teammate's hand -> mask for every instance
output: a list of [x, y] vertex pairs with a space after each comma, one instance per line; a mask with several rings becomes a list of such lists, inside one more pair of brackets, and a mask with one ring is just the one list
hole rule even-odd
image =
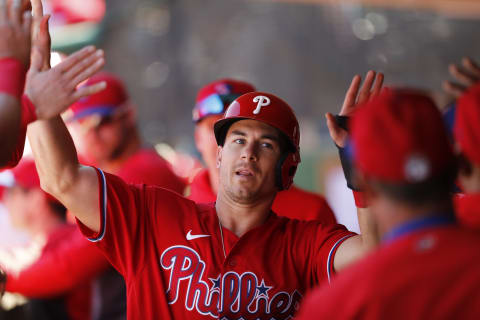
[[12, 57], [20, 60], [27, 68], [29, 63], [31, 46], [31, 27], [32, 21], [30, 12], [24, 10], [24, 8], [22, 0], [13, 0], [9, 1], [5, 0], [0, 0], [0, 58]]
[[92, 46], [88, 46], [72, 54], [54, 68], [43, 71], [45, 65], [44, 58], [40, 50], [33, 48], [31, 68], [27, 74], [27, 78], [25, 88], [25, 92], [36, 107], [36, 115], [38, 119], [48, 119], [58, 115], [79, 99], [103, 90], [106, 85], [103, 81], [90, 86], [76, 87], [81, 83], [99, 71], [105, 65], [104, 54], [102, 50], [97, 50]]
[[444, 90], [448, 93], [456, 97], [460, 96], [470, 87], [480, 81], [480, 67], [471, 59], [466, 57], [462, 59], [462, 66], [454, 64], [449, 65], [449, 73], [454, 77], [457, 82], [448, 81], [444, 81], [442, 84]]
[[[361, 89], [360, 90], [361, 79], [361, 75], [355, 75], [346, 94], [342, 107], [340, 111], [339, 115], [344, 116], [351, 116], [358, 106], [360, 104], [367, 101], [372, 97], [380, 93], [383, 84], [384, 76], [382, 73], [377, 73], [371, 69], [367, 74], [365, 80]], [[330, 135], [333, 141], [340, 147], [345, 147], [348, 136], [348, 132], [340, 127], [336, 122], [334, 116], [330, 113], [326, 113], [326, 120]]]

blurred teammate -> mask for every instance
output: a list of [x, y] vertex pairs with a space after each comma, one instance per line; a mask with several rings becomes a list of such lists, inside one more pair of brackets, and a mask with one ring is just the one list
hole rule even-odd
[[94, 85], [102, 82], [106, 82], [106, 89], [100, 92], [80, 100], [71, 106], [67, 120], [71, 125], [76, 137], [76, 145], [89, 164], [93, 164], [105, 171], [119, 176], [129, 183], [146, 183], [170, 189], [182, 195], [185, 187], [183, 181], [174, 174], [168, 162], [156, 153], [154, 149], [143, 145], [135, 122], [135, 112], [124, 86], [120, 79], [112, 74], [103, 72], [94, 76], [87, 81], [87, 85]]
[[[59, 247], [68, 246], [74, 238], [78, 238], [78, 232], [74, 225], [67, 224], [65, 219], [66, 209], [56, 200], [41, 190], [40, 183], [33, 160], [24, 159], [13, 171], [15, 181], [14, 185], [6, 190], [5, 203], [10, 215], [13, 226], [28, 233], [35, 241], [46, 241], [38, 260], [40, 261], [46, 256], [57, 261], [49, 267], [53, 268], [59, 264], [65, 263], [65, 260], [52, 256], [52, 252], [57, 252]], [[51, 281], [31, 282], [32, 278], [19, 281], [17, 279], [26, 276], [23, 269], [17, 274], [7, 272], [6, 285], [6, 291], [20, 293], [32, 299], [27, 308], [30, 319], [90, 319], [91, 298], [90, 293], [90, 279], [85, 279], [69, 290], [52, 294], [37, 294], [47, 291], [58, 285], [53, 278], [49, 277]], [[96, 248], [89, 246], [91, 256], [84, 256], [83, 259], [93, 258], [98, 254]]]
[[365, 193], [382, 238], [382, 244], [379, 249], [341, 274], [329, 285], [325, 285], [306, 299], [297, 319], [475, 319], [480, 311], [480, 276], [478, 269], [480, 264], [479, 235], [464, 229], [456, 224], [452, 206], [450, 191], [456, 174], [456, 161], [440, 113], [431, 99], [420, 93], [402, 90], [387, 91], [358, 109], [352, 119], [352, 140], [354, 159], [360, 183]]
[[455, 198], [455, 202], [458, 216], [463, 224], [471, 228], [480, 229], [480, 156], [478, 148], [480, 140], [480, 82], [478, 82], [462, 94], [457, 101], [455, 116], [454, 135], [460, 160], [459, 167], [458, 182], [462, 189], [463, 193]]
[[[196, 146], [202, 156], [207, 168], [199, 172], [191, 182], [189, 199], [199, 203], [215, 202], [217, 196], [219, 181], [219, 171], [216, 160], [217, 146], [213, 129], [215, 122], [221, 119], [226, 109], [233, 100], [245, 93], [255, 91], [254, 87], [248, 83], [231, 79], [220, 79], [207, 85], [200, 90], [196, 99], [196, 104], [193, 110], [193, 120], [195, 124], [195, 140]], [[320, 196], [301, 189], [293, 185], [287, 190], [278, 193], [272, 206], [273, 211], [282, 216], [304, 220], [319, 220], [326, 224], [332, 224], [336, 223], [335, 217], [326, 200]]]
[[[76, 216], [85, 235], [98, 246], [127, 280], [128, 317], [146, 319], [193, 319], [254, 317], [259, 318], [287, 318], [293, 316], [300, 300], [308, 289], [328, 279], [335, 270], [340, 270], [367, 252], [370, 247], [364, 236], [355, 235], [339, 225], [326, 225], [316, 221], [305, 222], [277, 216], [270, 208], [279, 189], [289, 189], [299, 161], [299, 126], [293, 111], [284, 101], [269, 93], [251, 92], [236, 99], [215, 127], [216, 139], [219, 145], [217, 159], [220, 171], [220, 184], [215, 204], [197, 204], [165, 189], [148, 186], [129, 185], [117, 177], [94, 168], [79, 165], [74, 147], [61, 119], [38, 121], [30, 127], [29, 136], [43, 186], [63, 202]], [[357, 89], [348, 91], [347, 96], [357, 96]], [[371, 92], [369, 84], [359, 92]], [[362, 228], [367, 236], [375, 231]]]
[[[49, 55], [49, 49], [50, 37], [48, 33], [48, 22], [49, 16], [43, 16], [41, 4], [37, 0], [32, 4], [33, 10], [33, 35], [31, 35], [31, 19], [28, 11], [24, 14], [27, 1], [11, 1], [1, 0], [0, 5], [0, 31], [2, 35], [0, 42], [0, 137], [0, 144], [2, 148], [0, 155], [0, 167], [14, 167], [22, 157], [27, 125], [38, 118], [45, 119], [59, 114], [79, 98], [103, 89], [103, 84], [85, 87], [79, 90], [75, 89], [79, 83], [95, 73], [104, 65], [103, 52], [96, 52], [92, 46], [79, 51], [71, 56], [63, 63], [55, 68], [55, 71], [50, 71], [48, 65], [44, 63]], [[48, 81], [51, 86], [48, 91], [52, 90], [63, 93], [63, 98], [67, 104], [43, 104], [39, 107], [32, 103], [29, 93], [24, 94], [24, 88], [26, 72], [29, 67], [30, 55], [32, 59], [32, 64], [27, 75], [31, 82], [37, 82], [36, 89], [43, 90], [41, 83]], [[81, 60], [85, 62], [81, 65], [76, 63]], [[32, 53], [30, 42], [32, 40]], [[49, 98], [54, 100], [55, 96]]]

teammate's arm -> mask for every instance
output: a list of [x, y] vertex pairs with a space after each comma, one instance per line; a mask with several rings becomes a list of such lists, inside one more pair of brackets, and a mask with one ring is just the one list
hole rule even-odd
[[23, 89], [25, 76], [29, 61], [31, 41], [31, 31], [30, 33], [31, 20], [28, 15], [23, 15], [24, 10], [21, 5], [21, 1], [14, 1], [0, 0], [0, 46], [0, 158], [0, 167], [9, 166], [17, 163], [19, 159], [18, 153], [15, 152], [19, 135], [21, 116], [20, 99]]
[[[375, 222], [368, 208], [363, 208], [357, 207], [357, 215], [361, 234], [347, 239], [342, 242], [335, 253], [333, 264], [336, 271], [340, 270], [362, 257], [371, 250], [378, 244], [378, 235]], [[361, 78], [358, 74], [354, 77], [346, 94], [344, 102], [339, 115], [344, 116], [351, 116], [358, 106], [372, 97], [380, 93], [383, 85], [383, 81], [384, 77], [382, 73], [377, 74], [373, 71], [369, 71], [361, 89]], [[348, 132], [339, 126], [336, 122], [335, 117], [330, 113], [326, 113], [327, 123], [331, 137], [338, 147], [346, 147], [348, 137]]]

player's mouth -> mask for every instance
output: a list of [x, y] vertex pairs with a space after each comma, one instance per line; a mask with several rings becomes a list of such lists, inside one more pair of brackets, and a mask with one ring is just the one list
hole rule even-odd
[[235, 172], [236, 175], [242, 177], [253, 177], [254, 175], [254, 171], [252, 169], [248, 168], [237, 168]]

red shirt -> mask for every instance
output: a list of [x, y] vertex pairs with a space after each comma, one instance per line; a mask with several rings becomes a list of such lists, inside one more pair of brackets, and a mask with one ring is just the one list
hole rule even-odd
[[435, 319], [478, 319], [480, 312], [480, 234], [454, 225], [449, 225], [423, 229], [396, 239], [341, 273], [329, 285], [325, 285], [306, 298], [296, 319], [408, 319], [412, 320]]
[[[279, 215], [293, 219], [306, 220], [318, 220], [325, 224], [336, 224], [336, 219], [333, 212], [324, 197], [301, 189], [293, 185], [287, 190], [278, 192], [271, 209]], [[194, 178], [190, 186], [190, 199], [198, 203], [207, 203], [216, 201], [216, 195], [213, 191], [210, 182], [208, 170], [203, 169]]]
[[454, 197], [455, 212], [460, 223], [466, 227], [475, 229], [480, 231], [480, 193], [475, 194], [456, 194]]
[[[63, 225], [49, 235], [45, 246], [38, 261], [29, 267], [23, 270], [16, 276], [8, 273], [6, 287], [6, 291], [19, 293], [31, 298], [46, 298], [63, 297], [67, 312], [72, 320], [81, 320], [90, 319], [90, 313], [91, 309], [90, 300], [91, 284], [87, 276], [81, 279], [74, 278], [76, 273], [87, 274], [91, 274], [96, 273], [98, 269], [106, 266], [99, 266], [95, 257], [101, 255], [99, 250], [83, 239], [80, 239], [78, 230], [75, 225]], [[79, 246], [83, 246], [82, 257], [73, 256], [68, 254], [70, 246], [75, 248]], [[78, 259], [83, 259], [83, 265], [77, 264]], [[78, 253], [77, 249], [74, 253]], [[63, 256], [64, 252], [67, 256]], [[53, 272], [51, 268], [55, 268]]]
[[141, 184], [154, 185], [169, 189], [183, 195], [185, 184], [182, 179], [175, 175], [168, 162], [155, 152], [155, 150], [148, 148], [142, 148], [130, 157], [128, 159], [123, 165], [119, 171], [114, 173], [129, 183], [136, 184]]
[[227, 229], [221, 228], [213, 204], [197, 204], [170, 191], [158, 187], [126, 185], [120, 178], [99, 171], [101, 226], [100, 233], [93, 233], [79, 222], [83, 233], [98, 245], [115, 267], [124, 275], [127, 285], [127, 311], [129, 319], [189, 319], [240, 318], [265, 318], [287, 319], [293, 315], [300, 300], [306, 291], [329, 277], [336, 249], [341, 242], [354, 234], [339, 225], [326, 226], [317, 221], [307, 222], [280, 217], [272, 212], [264, 224], [251, 230], [239, 238]]

